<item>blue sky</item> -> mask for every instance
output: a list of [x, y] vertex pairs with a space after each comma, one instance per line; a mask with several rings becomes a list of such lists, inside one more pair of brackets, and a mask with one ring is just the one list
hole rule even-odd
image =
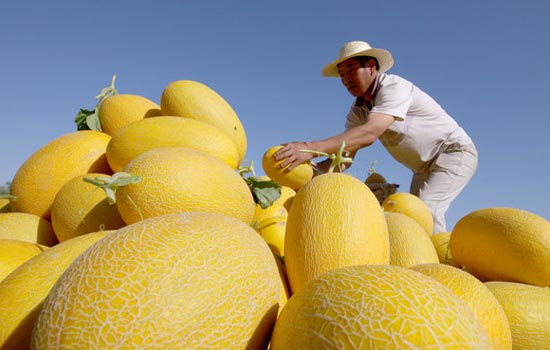
[[[344, 119], [352, 100], [338, 79], [321, 77], [321, 69], [335, 57], [340, 46], [350, 40], [363, 40], [392, 52], [396, 63], [390, 71], [412, 81], [435, 98], [467, 131], [475, 141], [480, 155], [478, 170], [472, 181], [450, 208], [447, 218], [450, 229], [459, 218], [474, 210], [487, 207], [504, 206], [527, 210], [550, 219], [549, 147], [550, 53], [550, 2], [528, 0], [514, 3], [498, 1], [339, 1], [209, 1], [35, 1], [4, 1], [0, 6], [0, 55], [1, 149], [0, 183], [10, 181], [22, 163], [39, 148], [61, 135], [75, 130], [74, 117], [79, 108], [94, 108], [96, 94], [117, 74], [116, 86], [119, 92], [137, 94], [158, 102], [165, 86], [173, 81], [187, 79], [199, 81], [213, 88], [231, 104], [241, 119], [248, 137], [247, 161], [253, 160], [258, 173], [262, 175], [261, 156], [271, 146], [289, 141], [321, 139], [342, 131]], [[377, 161], [376, 169], [402, 190], [408, 190], [410, 171], [394, 161], [378, 143], [359, 152], [349, 173], [363, 180], [371, 163]]]

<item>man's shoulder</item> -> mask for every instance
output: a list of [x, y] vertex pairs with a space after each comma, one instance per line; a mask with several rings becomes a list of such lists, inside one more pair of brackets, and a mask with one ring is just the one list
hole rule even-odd
[[390, 74], [382, 73], [378, 82], [378, 87], [376, 95], [379, 99], [393, 99], [391, 100], [406, 98], [409, 96], [414, 89], [414, 85], [406, 79], [394, 74]]
[[380, 76], [379, 80], [379, 84], [382, 86], [403, 85], [412, 85], [413, 83], [407, 79], [395, 74], [381, 73]]

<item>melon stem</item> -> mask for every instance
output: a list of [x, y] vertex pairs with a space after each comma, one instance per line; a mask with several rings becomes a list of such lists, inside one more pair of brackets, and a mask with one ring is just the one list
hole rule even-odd
[[90, 178], [84, 177], [83, 180], [96, 186], [104, 190], [107, 198], [110, 204], [116, 204], [116, 196], [115, 196], [117, 188], [137, 183], [142, 180], [139, 176], [130, 174], [125, 172], [117, 172], [110, 177], [104, 176], [98, 176], [94, 178]]
[[337, 166], [341, 171], [341, 163], [352, 163], [353, 159], [348, 156], [349, 152], [345, 150], [345, 140], [341, 145], [338, 151], [335, 153], [330, 154], [323, 152], [312, 150], [301, 149], [300, 152], [310, 153], [314, 154], [319, 157], [323, 156], [331, 159], [331, 163], [328, 170], [328, 173], [332, 173]]
[[10, 201], [14, 201], [18, 198], [15, 196], [7, 194], [2, 194], [4, 195], [0, 195], [0, 199], [8, 199]]
[[108, 86], [102, 89], [98, 95], [95, 98], [99, 100], [97, 106], [99, 106], [102, 102], [102, 101], [108, 97], [118, 94], [118, 92], [115, 87], [116, 74], [115, 73], [112, 77], [111, 84]]
[[249, 162], [251, 163], [247, 166], [241, 166], [238, 168], [238, 172], [243, 178], [243, 175], [247, 173], [251, 173], [253, 177], [256, 177], [256, 174], [253, 166], [254, 162], [252, 161]]

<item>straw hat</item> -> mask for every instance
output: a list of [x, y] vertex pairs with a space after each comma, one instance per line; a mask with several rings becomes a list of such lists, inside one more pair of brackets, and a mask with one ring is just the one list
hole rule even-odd
[[367, 42], [361, 41], [353, 41], [347, 43], [340, 48], [339, 54], [337, 59], [326, 66], [322, 72], [323, 76], [332, 77], [339, 77], [337, 66], [342, 62], [350, 58], [360, 56], [370, 56], [376, 58], [380, 67], [379, 71], [384, 72], [391, 68], [393, 65], [394, 60], [390, 52], [386, 50], [377, 48], [372, 48]]

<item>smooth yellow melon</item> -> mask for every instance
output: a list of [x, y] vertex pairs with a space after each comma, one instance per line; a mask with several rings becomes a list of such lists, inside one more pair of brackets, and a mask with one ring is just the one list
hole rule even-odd
[[0, 213], [0, 239], [10, 239], [21, 240], [47, 246], [52, 246], [58, 243], [57, 236], [56, 238], [51, 222], [37, 215], [19, 212], [8, 212], [6, 213]]
[[279, 256], [284, 257], [284, 250], [286, 227], [287, 215], [283, 216], [276, 216], [268, 218], [264, 220], [260, 223], [256, 229], [257, 231], [268, 244], [273, 253]]
[[122, 129], [113, 136], [107, 147], [106, 153], [107, 159], [113, 171], [117, 172], [122, 170], [129, 162], [138, 155], [153, 148], [182, 146], [195, 149], [220, 159], [234, 169], [238, 167], [240, 159], [239, 153], [233, 141], [224, 133], [216, 127], [203, 121], [189, 118], [169, 116], [159, 116], [159, 117], [143, 119], [134, 122]]
[[107, 162], [105, 154], [106, 148], [111, 137], [103, 132], [88, 130], [83, 130], [69, 133], [56, 138], [38, 150], [26, 160], [18, 170], [12, 181], [10, 189], [11, 194], [18, 198], [11, 203], [12, 211], [32, 213], [49, 220], [51, 212], [51, 206], [58, 191], [67, 181], [78, 175], [93, 172], [109, 174], [111, 170]]
[[288, 214], [288, 212], [284, 205], [280, 202], [275, 201], [269, 206], [263, 209], [260, 204], [256, 204], [254, 214], [253, 221], [256, 226], [260, 224], [263, 220], [269, 219], [273, 217], [279, 217], [284, 216], [285, 218]]
[[492, 342], [494, 350], [512, 350], [512, 337], [510, 327], [506, 313], [491, 291], [480, 281], [470, 274], [458, 268], [443, 264], [437, 263], [431, 263], [412, 266], [411, 269], [419, 272], [431, 277], [440, 282], [450, 289], [470, 307], [476, 317], [487, 333]]
[[124, 172], [141, 177], [140, 183], [119, 188], [116, 193], [116, 201], [119, 212], [124, 221], [129, 224], [151, 217], [178, 212], [203, 211], [219, 213], [234, 217], [248, 224], [252, 223], [255, 203], [251, 191], [242, 177], [233, 169], [219, 159], [186, 147], [165, 147], [150, 150], [141, 154], [135, 158], [125, 167]]
[[49, 248], [48, 247], [31, 242], [13, 239], [0, 239], [0, 282], [14, 270], [29, 259]]
[[7, 198], [0, 198], [0, 213], [9, 212], [13, 211], [11, 209], [10, 200]]
[[349, 175], [341, 173], [327, 173], [315, 177], [301, 188], [296, 194], [287, 220], [284, 251], [288, 278], [292, 294], [300, 289], [307, 281], [324, 272], [349, 265], [389, 263], [389, 240], [386, 222], [379, 204], [372, 192], [359, 180]]
[[452, 259], [452, 255], [450, 251], [449, 246], [451, 232], [450, 231], [446, 232], [443, 232], [430, 235], [430, 238], [435, 248], [438, 255], [439, 262], [453, 266], [457, 266]]
[[460, 349], [491, 349], [490, 341], [486, 333], [467, 305], [449, 289], [434, 279], [409, 269], [391, 265], [357, 265], [336, 269], [322, 274], [311, 280], [290, 298], [281, 311], [274, 328], [271, 344], [272, 350], [300, 349]]
[[489, 280], [519, 282], [541, 286], [550, 286], [550, 222], [533, 213], [523, 210], [512, 208], [497, 207], [480, 209], [470, 213], [460, 219], [453, 228], [450, 240], [450, 248], [454, 262], [464, 267], [481, 280]]
[[418, 197], [412, 194], [405, 192], [399, 192], [389, 195], [382, 203], [383, 211], [401, 213], [406, 215], [417, 221], [424, 229], [428, 235], [432, 235], [434, 226], [433, 217], [430, 210], [424, 201], [423, 201]]
[[281, 196], [274, 202], [277, 203], [282, 203], [285, 208], [286, 210], [287, 208], [287, 212], [289, 211], [292, 204], [292, 202], [296, 194], [295, 190], [287, 186], [282, 185], [281, 188]]
[[[293, 199], [296, 194], [296, 191], [290, 187], [279, 184], [280, 186], [281, 194], [280, 192], [280, 197], [276, 199], [273, 203], [274, 204], [282, 204], [288, 212], [289, 211], [292, 204]], [[265, 175], [261, 176], [257, 178], [265, 181], [272, 180], [271, 178]]]
[[[61, 243], [33, 257], [21, 265], [0, 283], [0, 333], [0, 349], [4, 350], [19, 349], [28, 349], [30, 344], [31, 332], [43, 302], [53, 286], [68, 266], [87, 248], [113, 231], [103, 231], [79, 236]], [[105, 261], [101, 264], [110, 264], [110, 261]]]
[[247, 149], [247, 137], [243, 126], [237, 114], [228, 102], [215, 91], [206, 85], [196, 81], [190, 80], [179, 80], [171, 83], [166, 86], [161, 95], [160, 107], [163, 115], [186, 117], [204, 121], [218, 128], [228, 135], [234, 142], [239, 152], [240, 157], [239, 164], [244, 160]]
[[279, 309], [278, 311], [280, 312], [290, 297], [290, 291], [287, 277], [286, 276], [286, 271], [283, 260], [279, 257], [275, 257], [275, 260], [278, 268], [280, 279], [280, 294]]
[[285, 168], [280, 168], [279, 166], [284, 160], [276, 161], [272, 155], [283, 146], [279, 145], [270, 148], [265, 152], [262, 158], [262, 166], [267, 176], [279, 183], [280, 185], [289, 187], [295, 190], [299, 189], [312, 179], [313, 175], [313, 167], [308, 163], [303, 163], [289, 171]]
[[115, 94], [104, 99], [100, 106], [98, 114], [102, 131], [112, 136], [118, 131], [132, 122], [146, 118], [162, 115], [161, 114], [160, 106], [156, 103], [145, 97], [133, 94]]
[[550, 349], [550, 291], [549, 287], [540, 287], [514, 282], [492, 281], [485, 284], [502, 306], [507, 316], [510, 325], [512, 337], [513, 350], [546, 350]]
[[35, 326], [32, 342], [34, 349], [70, 348], [123, 349], [265, 349], [279, 309], [281, 281], [274, 256], [259, 235], [249, 226], [236, 219], [220, 214], [193, 212], [166, 215], [149, 219], [123, 228], [94, 245], [77, 259], [67, 270], [46, 299]]
[[104, 230], [115, 230], [125, 226], [125, 222], [121, 217], [115, 204], [110, 204], [104, 191], [89, 182], [84, 181], [85, 178], [93, 178], [100, 176], [110, 179], [110, 175], [95, 173], [91, 173], [77, 176], [63, 185], [57, 194], [52, 205], [51, 223], [56, 236], [60, 242], [64, 241], [83, 234]]
[[434, 263], [439, 263], [439, 259], [437, 253], [433, 244], [423, 228], [413, 219], [404, 214], [393, 212], [384, 212], [384, 214], [388, 228], [390, 253], [390, 264], [403, 267], [408, 267], [419, 264]]

